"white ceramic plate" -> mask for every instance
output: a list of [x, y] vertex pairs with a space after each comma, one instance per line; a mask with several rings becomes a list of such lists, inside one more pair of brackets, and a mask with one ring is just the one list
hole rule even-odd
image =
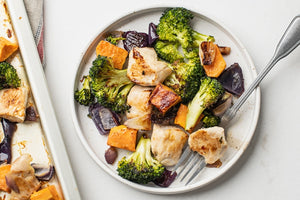
[[[245, 150], [249, 143], [254, 133], [259, 115], [260, 105], [260, 93], [258, 89], [253, 93], [238, 113], [236, 117], [231, 123], [230, 127], [227, 131], [227, 138], [229, 146], [222, 160], [223, 165], [219, 168], [205, 168], [193, 182], [186, 186], [176, 181], [171, 184], [168, 188], [164, 188], [158, 187], [153, 184], [143, 185], [133, 183], [122, 178], [116, 172], [117, 162], [113, 165], [108, 165], [105, 160], [104, 156], [105, 150], [109, 147], [106, 145], [107, 137], [100, 135], [97, 130], [91, 119], [87, 117], [88, 112], [88, 108], [80, 105], [74, 101], [73, 94], [76, 89], [81, 87], [79, 82], [83, 75], [87, 75], [92, 62], [96, 57], [95, 49], [99, 41], [104, 38], [105, 33], [116, 30], [128, 31], [129, 30], [135, 30], [141, 32], [148, 32], [148, 24], [151, 22], [157, 24], [162, 13], [165, 7], [156, 7], [137, 11], [127, 15], [114, 22], [99, 33], [91, 42], [81, 58], [74, 80], [71, 94], [72, 118], [79, 137], [89, 154], [102, 169], [118, 180], [132, 187], [146, 192], [162, 194], [179, 193], [190, 191], [201, 187], [209, 183], [224, 174], [235, 163]], [[256, 76], [256, 72], [253, 63], [246, 50], [236, 37], [219, 23], [212, 19], [199, 13], [194, 13], [194, 17], [192, 25], [195, 30], [201, 33], [215, 36], [217, 44], [231, 47], [231, 54], [225, 57], [228, 66], [236, 62], [242, 67], [246, 88], [253, 81]], [[130, 152], [119, 150], [118, 160]]]

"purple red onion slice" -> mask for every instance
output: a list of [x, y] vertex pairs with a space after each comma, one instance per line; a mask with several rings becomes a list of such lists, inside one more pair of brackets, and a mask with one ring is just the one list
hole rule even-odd
[[35, 171], [35, 175], [38, 180], [43, 181], [49, 181], [53, 176], [55, 172], [54, 166], [52, 165], [47, 166], [40, 164], [36, 163], [32, 163], [31, 165], [34, 169]]
[[17, 129], [16, 123], [8, 121], [9, 120], [3, 119], [1, 120], [4, 133], [4, 138], [0, 144], [0, 164], [4, 163], [5, 162], [9, 164], [10, 162], [11, 164], [11, 159], [12, 155], [11, 150], [11, 143], [12, 137], [14, 133]]
[[121, 119], [119, 115], [107, 108], [106, 108], [98, 103], [94, 104], [92, 104], [89, 108], [89, 114], [91, 117], [96, 127], [101, 135], [106, 135], [109, 133], [110, 129], [116, 126], [120, 125], [120, 121]]
[[148, 34], [140, 32], [134, 31], [126, 31], [128, 32], [124, 32], [122, 36], [125, 38], [126, 38], [123, 42], [124, 48], [128, 51], [135, 47], [147, 47], [149, 46], [148, 39]]
[[242, 70], [238, 63], [234, 63], [223, 72], [218, 79], [221, 83], [226, 91], [235, 95], [240, 96], [244, 91], [244, 80]]

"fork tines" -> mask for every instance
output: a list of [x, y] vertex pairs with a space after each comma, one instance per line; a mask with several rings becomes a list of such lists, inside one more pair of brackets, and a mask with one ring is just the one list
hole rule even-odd
[[[184, 150], [180, 159], [176, 165], [175, 166], [173, 170], [177, 172], [177, 179], [181, 176], [182, 176], [179, 182], [181, 182], [186, 179], [191, 172], [193, 172], [193, 173], [189, 178], [185, 185], [189, 184], [201, 171], [206, 165], [205, 161], [203, 156], [202, 156], [196, 152], [194, 152], [188, 147], [190, 146], [186, 146], [185, 150]], [[175, 170], [180, 169], [177, 171]]]

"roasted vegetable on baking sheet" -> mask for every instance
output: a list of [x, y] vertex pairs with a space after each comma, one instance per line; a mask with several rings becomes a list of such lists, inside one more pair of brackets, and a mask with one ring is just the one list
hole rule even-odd
[[13, 43], [5, 38], [0, 36], [0, 62], [2, 62], [6, 60], [8, 58], [18, 49], [18, 45], [15, 43]]
[[6, 62], [0, 62], [0, 90], [6, 88], [16, 88], [20, 86], [21, 82], [20, 78], [19, 77], [15, 68], [10, 64]]
[[0, 122], [1, 120], [0, 126], [4, 127], [3, 128], [4, 137], [0, 144], [0, 164], [5, 163], [9, 164], [11, 163], [12, 155], [12, 138], [17, 128], [16, 123], [11, 122], [5, 119], [1, 119]]

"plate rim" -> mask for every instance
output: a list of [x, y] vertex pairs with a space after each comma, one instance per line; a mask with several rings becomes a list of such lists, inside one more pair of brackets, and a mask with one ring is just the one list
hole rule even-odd
[[[226, 165], [226, 168], [220, 168], [214, 177], [206, 179], [206, 181], [199, 181], [195, 183], [191, 184], [187, 186], [171, 188], [151, 187], [131, 182], [121, 177], [117, 173], [113, 173], [102, 161], [101, 162], [89, 145], [83, 134], [78, 122], [79, 121], [76, 112], [74, 96], [74, 92], [77, 88], [76, 86], [79, 73], [83, 60], [83, 59], [95, 39], [103, 32], [107, 29], [120, 21], [125, 20], [124, 18], [129, 18], [132, 16], [139, 14], [144, 14], [148, 12], [162, 10], [172, 7], [177, 7], [175, 6], [151, 6], [147, 7], [143, 7], [134, 11], [130, 11], [116, 18], [111, 20], [100, 28], [96, 33], [92, 35], [91, 39], [89, 39], [87, 44], [81, 53], [76, 66], [76, 70], [73, 74], [73, 78], [69, 97], [70, 97], [70, 101], [72, 121], [76, 131], [76, 133], [85, 149], [94, 161], [107, 173], [114, 178], [124, 184], [144, 192], [155, 194], [173, 194], [184, 193], [201, 188], [220, 178], [223, 175], [237, 162], [248, 147], [253, 137], [256, 128], [260, 113], [261, 101], [261, 96], [260, 87], [257, 87], [253, 93], [255, 93], [254, 115], [250, 124], [250, 128], [249, 133], [245, 138], [245, 143], [228, 162]], [[251, 75], [255, 78], [257, 74], [256, 68], [253, 61], [248, 52], [241, 41], [227, 28], [221, 20], [201, 10], [194, 8], [188, 8], [188, 6], [184, 6], [189, 10], [222, 29], [233, 39], [240, 48], [245, 59], [249, 64], [251, 65], [247, 67], [250, 68]]]

